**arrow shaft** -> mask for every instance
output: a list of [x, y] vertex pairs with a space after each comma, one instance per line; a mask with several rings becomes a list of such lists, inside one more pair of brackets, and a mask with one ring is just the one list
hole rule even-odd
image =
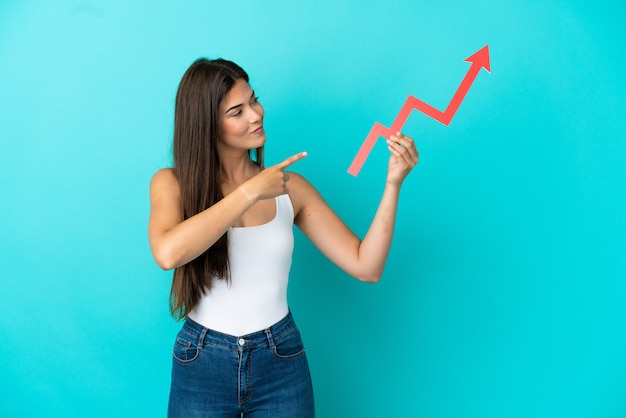
[[475, 80], [480, 70], [480, 67], [476, 65], [472, 65], [468, 71], [465, 76], [447, 107], [444, 113], [445, 117], [445, 120], [439, 120], [447, 126], [453, 118], [465, 97], [471, 86]]
[[411, 95], [407, 98], [391, 126], [388, 128], [378, 122], [374, 124], [347, 171], [354, 176], [358, 175], [361, 168], [379, 137], [387, 137], [401, 130], [413, 110], [417, 110], [447, 126], [448, 126], [460, 106], [466, 95], [481, 69], [481, 66], [473, 62], [449, 103], [444, 112], [443, 112], [415, 97]]

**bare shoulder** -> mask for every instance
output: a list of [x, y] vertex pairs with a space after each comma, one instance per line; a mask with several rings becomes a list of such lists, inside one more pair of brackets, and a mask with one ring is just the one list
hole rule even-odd
[[173, 169], [171, 168], [164, 168], [157, 171], [153, 176], [150, 183], [150, 195], [153, 208], [162, 206], [163, 205], [178, 204], [180, 197], [180, 188], [178, 180]]
[[176, 190], [180, 187], [176, 176], [172, 168], [162, 168], [155, 173], [152, 178], [150, 183], [150, 187], [152, 191], [160, 190], [165, 189], [172, 189]]
[[150, 211], [149, 232], [151, 235], [159, 231], [167, 230], [178, 223], [182, 220], [182, 214], [180, 204], [180, 189], [178, 181], [173, 169], [169, 168], [165, 168], [157, 171], [153, 176], [150, 185]]
[[300, 214], [303, 208], [315, 202], [321, 202], [323, 200], [320, 194], [310, 182], [303, 176], [297, 173], [288, 171], [289, 179], [287, 186], [296, 217]]
[[300, 174], [291, 171], [287, 172], [289, 179], [287, 186], [289, 191], [290, 197], [297, 199], [301, 197], [305, 197], [311, 193], [318, 193], [314, 187], [305, 177]]
[[167, 184], [173, 182], [178, 183], [176, 176], [172, 168], [162, 168], [157, 171], [152, 177], [151, 184], [155, 184], [159, 185], [163, 183]]
[[312, 187], [311, 183], [302, 175], [298, 173], [291, 171], [287, 171], [286, 173], [288, 174], [289, 178], [289, 182], [293, 182], [293, 184], [297, 187], [308, 187], [306, 186]]

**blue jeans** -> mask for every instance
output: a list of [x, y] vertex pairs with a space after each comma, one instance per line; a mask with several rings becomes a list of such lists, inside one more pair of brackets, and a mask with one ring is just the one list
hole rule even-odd
[[314, 417], [314, 406], [312, 384], [307, 360], [300, 334], [290, 312], [284, 319], [267, 329], [243, 336], [237, 337], [207, 329], [190, 319], [186, 320], [176, 339], [173, 354], [172, 378], [168, 410], [168, 418], [220, 417], [279, 418], [299, 418]]

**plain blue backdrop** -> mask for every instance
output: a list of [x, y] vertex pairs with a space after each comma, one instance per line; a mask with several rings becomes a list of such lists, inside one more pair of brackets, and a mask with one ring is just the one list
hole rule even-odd
[[361, 284], [339, 271], [297, 231], [289, 298], [309, 352], [319, 417], [626, 417], [626, 162], [625, 3], [621, 1], [339, 1], [156, 1], [4, 0], [0, 4], [0, 411], [2, 417], [165, 417], [173, 340], [179, 326], [167, 313], [171, 272], [160, 271], [152, 260], [147, 241], [148, 184], [156, 169], [170, 165], [174, 96], [182, 73], [198, 56], [230, 58], [245, 67], [266, 110], [267, 162], [272, 164], [305, 149], [310, 156], [292, 167], [312, 181], [342, 218], [359, 234], [364, 235], [382, 190], [388, 152], [380, 140], [357, 178], [345, 172], [375, 120], [389, 126], [409, 93], [443, 111], [469, 67], [463, 60], [489, 43], [492, 74], [482, 70], [448, 128], [415, 111], [403, 130], [415, 139], [422, 158], [403, 188], [395, 238], [384, 277], [378, 285]]

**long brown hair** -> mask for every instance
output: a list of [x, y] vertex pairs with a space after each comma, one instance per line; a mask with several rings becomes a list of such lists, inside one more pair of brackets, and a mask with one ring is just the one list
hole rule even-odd
[[[221, 165], [217, 145], [220, 138], [220, 104], [238, 79], [250, 80], [247, 73], [235, 63], [223, 59], [209, 60], [202, 58], [195, 61], [184, 74], [179, 85], [176, 97], [173, 146], [174, 170], [179, 182], [183, 220], [203, 211], [223, 198], [221, 187]], [[229, 279], [228, 244], [227, 232], [200, 256], [186, 264], [175, 269], [170, 295], [170, 309], [172, 314], [179, 319], [185, 318], [190, 311], [196, 306], [203, 294], [211, 289], [213, 278]], [[256, 163], [263, 166], [263, 146], [255, 150]]]

